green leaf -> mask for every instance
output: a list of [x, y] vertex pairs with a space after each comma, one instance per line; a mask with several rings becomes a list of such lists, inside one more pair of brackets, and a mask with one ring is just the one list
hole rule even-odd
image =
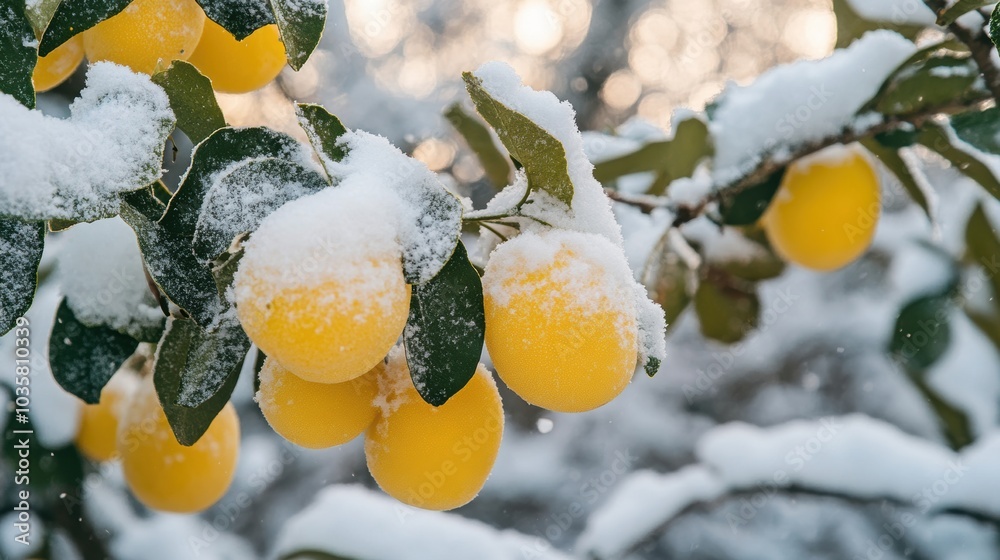
[[983, 110], [975, 110], [960, 114], [951, 117], [951, 126], [958, 138], [981, 151], [992, 154], [1000, 155], [1000, 108], [995, 107]]
[[440, 406], [465, 386], [477, 369], [484, 342], [485, 328], [483, 289], [479, 275], [469, 260], [464, 245], [459, 243], [450, 259], [437, 275], [426, 283], [413, 286], [409, 316], [403, 335], [408, 365], [414, 385], [423, 399], [434, 406]]
[[562, 143], [537, 124], [522, 114], [504, 105], [492, 96], [483, 86], [482, 80], [466, 71], [463, 75], [468, 92], [481, 116], [493, 127], [504, 146], [514, 159], [522, 164], [527, 176], [529, 189], [542, 189], [568, 206], [572, 204], [574, 188], [569, 176], [568, 165], [565, 149]]
[[889, 352], [909, 371], [923, 371], [935, 363], [946, 352], [951, 340], [951, 332], [948, 314], [951, 307], [951, 299], [946, 295], [937, 294], [917, 298], [904, 306], [898, 315], [889, 347]]
[[208, 267], [200, 261], [193, 252], [190, 239], [177, 236], [129, 204], [123, 202], [121, 216], [136, 232], [140, 248], [149, 273], [163, 292], [176, 304], [192, 316], [198, 324], [205, 326], [212, 324], [216, 317], [225, 309], [225, 305], [218, 295], [215, 281]]
[[78, 321], [64, 298], [58, 308], [49, 341], [49, 361], [53, 377], [66, 390], [90, 404], [98, 404], [101, 391], [112, 376], [136, 350], [138, 342], [131, 337], [107, 327], [89, 327]]
[[446, 110], [445, 115], [448, 121], [463, 138], [468, 146], [477, 157], [485, 172], [487, 178], [494, 187], [500, 190], [512, 182], [512, 169], [510, 161], [495, 143], [492, 135], [487, 127], [479, 120], [464, 110], [460, 103], [454, 103]]
[[44, 246], [45, 222], [26, 222], [14, 219], [0, 218], [0, 252], [4, 257], [4, 265], [0, 271], [0, 335], [5, 334], [15, 326], [17, 319], [27, 312], [33, 300], [37, 283], [37, 272]]
[[976, 97], [974, 86], [981, 75], [975, 62], [968, 56], [942, 55], [923, 60], [907, 68], [896, 75], [877, 99], [874, 108], [885, 115], [897, 115], [912, 114], [928, 108], [954, 102], [956, 103]]
[[990, 17], [988, 34], [995, 45], [1000, 46], [1000, 8], [995, 8]]
[[738, 257], [725, 260], [714, 260], [710, 262], [711, 266], [719, 268], [734, 277], [751, 282], [757, 282], [772, 279], [780, 276], [785, 269], [785, 262], [781, 259], [768, 247], [761, 247], [761, 250], [749, 252]]
[[691, 288], [694, 284], [693, 273], [680, 256], [670, 248], [668, 237], [669, 233], [665, 233], [650, 256], [643, 273], [644, 284], [648, 287], [650, 298], [662, 307], [665, 314], [668, 332], [674, 327], [679, 317], [691, 302]]
[[327, 13], [327, 2], [323, 0], [270, 0], [272, 10], [281, 35], [281, 39], [285, 46], [288, 63], [293, 69], [298, 70], [303, 66], [318, 45], [324, 31]]
[[25, 9], [26, 14], [29, 19], [37, 37], [41, 37], [62, 0], [38, 0], [34, 2], [27, 2]]
[[196, 255], [205, 262], [213, 260], [226, 250], [238, 235], [253, 232], [264, 218], [287, 202], [318, 191], [329, 185], [322, 176], [297, 164], [281, 159], [267, 158], [250, 160], [215, 177], [216, 185], [205, 195], [193, 239], [193, 248]]
[[[236, 384], [249, 344], [238, 325], [223, 327], [212, 333], [205, 331], [189, 319], [171, 318], [157, 349], [153, 377], [158, 397], [177, 441], [183, 445], [190, 446], [197, 442], [228, 401]], [[194, 403], [198, 406], [187, 406], [183, 403]]]
[[183, 131], [194, 144], [198, 144], [217, 130], [227, 126], [223, 114], [216, 100], [211, 81], [200, 73], [194, 66], [185, 61], [174, 61], [169, 68], [152, 76], [152, 81], [162, 87], [169, 97], [170, 104], [177, 118], [177, 127]]
[[713, 274], [701, 281], [694, 298], [694, 306], [699, 318], [701, 331], [705, 337], [729, 344], [740, 341], [757, 326], [760, 312], [760, 302], [753, 286], [738, 282], [719, 274]]
[[32, 74], [37, 60], [36, 49], [36, 38], [31, 24], [25, 12], [25, 4], [23, 0], [0, 0], [0, 92], [8, 94], [25, 106], [31, 108], [35, 107], [35, 93], [32, 81]]
[[166, 209], [166, 205], [157, 194], [160, 189], [167, 190], [160, 181], [152, 185], [143, 189], [122, 194], [121, 197], [124, 202], [143, 215], [149, 220], [154, 222], [158, 221]]
[[241, 41], [258, 29], [266, 25], [275, 23], [274, 15], [271, 9], [269, 0], [198, 0], [198, 4], [202, 7], [208, 17], [234, 35], [236, 39]]
[[997, 234], [997, 230], [993, 226], [986, 214], [983, 206], [980, 202], [971, 214], [966, 228], [965, 237], [968, 253], [985, 271], [992, 285], [994, 297], [1000, 297], [1000, 239]]
[[886, 146], [876, 139], [866, 139], [861, 141], [861, 144], [895, 175], [913, 201], [921, 207], [929, 219], [933, 220], [933, 218], [928, 199], [916, 176], [920, 171], [912, 168], [896, 149]]
[[[851, 44], [854, 40], [875, 29], [891, 29], [913, 40], [925, 27], [920, 25], [902, 24], [891, 22], [875, 22], [864, 19], [855, 12], [848, 0], [833, 0], [833, 7], [837, 22], [837, 48], [842, 48]], [[916, 9], [922, 8], [918, 3]]]
[[922, 65], [935, 56], [941, 56], [952, 55], [957, 52], [968, 53], [968, 48], [956, 39], [949, 38], [944, 40], [931, 43], [917, 50], [910, 56], [896, 67], [883, 81], [875, 95], [858, 110], [858, 114], [864, 114], [875, 110], [878, 104], [897, 83], [904, 76], [911, 74]]
[[937, 19], [937, 24], [941, 26], [946, 26], [950, 25], [965, 14], [977, 9], [995, 4], [995, 1], [987, 0], [957, 0], [954, 4], [940, 12]]
[[216, 174], [235, 164], [251, 158], [270, 158], [298, 160], [303, 147], [290, 136], [262, 127], [246, 128], [223, 128], [215, 132], [195, 148], [191, 165], [183, 183], [174, 194], [159, 224], [176, 236], [190, 238], [194, 236], [204, 199]]
[[648, 143], [636, 151], [619, 157], [597, 163], [594, 172], [595, 179], [606, 185], [621, 177], [637, 173], [650, 172], [656, 173], [657, 177], [647, 194], [662, 195], [669, 184], [678, 179], [691, 176], [701, 161], [712, 155], [713, 147], [707, 125], [699, 118], [691, 118], [678, 122], [673, 139]]
[[338, 145], [339, 138], [348, 131], [338, 118], [330, 113], [322, 106], [311, 104], [297, 104], [296, 111], [298, 122], [305, 132], [312, 146], [328, 175], [331, 173], [327, 161], [340, 162], [347, 154], [347, 147]]
[[63, 0], [56, 10], [44, 33], [38, 52], [39, 56], [45, 56], [74, 36], [121, 12], [130, 4], [132, 0]]
[[644, 366], [644, 370], [648, 377], [653, 377], [658, 372], [661, 365], [661, 360], [655, 357], [649, 357], [646, 364]]
[[977, 182], [996, 198], [1000, 198], [1000, 181], [990, 168], [975, 154], [971, 153], [965, 148], [955, 144], [949, 129], [944, 126], [934, 123], [925, 125], [918, 137], [918, 141], [923, 145], [939, 154], [955, 166], [958, 171]]
[[720, 202], [719, 208], [723, 223], [729, 225], [745, 226], [755, 224], [763, 215], [780, 187], [786, 168], [782, 168], [774, 173], [760, 184], [744, 189], [733, 196], [725, 196]]

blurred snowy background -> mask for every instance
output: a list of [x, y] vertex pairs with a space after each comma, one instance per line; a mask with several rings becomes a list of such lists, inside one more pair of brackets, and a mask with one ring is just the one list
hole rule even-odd
[[[88, 475], [83, 498], [94, 530], [109, 537], [114, 557], [130, 560], [297, 558], [391, 559], [668, 558], [759, 560], [843, 559], [1000, 559], [1000, 357], [991, 342], [960, 312], [953, 317], [950, 350], [928, 373], [928, 383], [967, 413], [977, 442], [958, 454], [950, 450], [929, 404], [884, 350], [901, 303], [941, 286], [940, 255], [926, 248], [928, 241], [959, 257], [964, 249], [964, 225], [982, 190], [929, 155], [922, 163], [939, 198], [940, 231], [934, 231], [890, 179], [886, 180], [885, 213], [872, 251], [859, 262], [830, 275], [789, 267], [781, 277], [761, 284], [761, 327], [736, 346], [705, 341], [689, 309], [668, 336], [669, 360], [655, 379], [638, 377], [619, 399], [596, 411], [575, 416], [540, 411], [504, 391], [507, 427], [497, 465], [478, 500], [448, 515], [417, 512], [379, 494], [367, 472], [360, 440], [325, 452], [298, 449], [274, 436], [252, 401], [251, 375], [244, 375], [234, 397], [242, 416], [244, 439], [237, 481], [223, 501], [201, 516], [150, 515], [129, 499], [115, 465]], [[219, 97], [232, 125], [268, 125], [298, 136], [291, 100], [322, 103], [351, 127], [382, 134], [435, 170], [448, 173], [476, 200], [485, 188], [481, 167], [440, 113], [451, 103], [466, 99], [459, 74], [493, 58], [509, 62], [535, 89], [548, 89], [575, 106], [580, 129], [654, 138], [668, 134], [674, 109], [700, 110], [732, 80], [744, 85], [773, 65], [829, 55], [838, 41], [837, 21], [829, 0], [496, 0], [491, 2], [367, 0], [333, 0], [322, 47], [298, 74], [287, 69], [277, 82], [252, 95]], [[74, 400], [38, 374], [39, 435], [50, 446], [62, 445], [73, 435]], [[631, 263], [638, 272], [667, 224], [667, 217], [618, 207]], [[36, 332], [45, 332], [59, 295], [50, 284], [31, 310]], [[57, 114], [81, 84], [80, 76], [45, 99], [45, 109]], [[972, 271], [965, 283], [970, 300], [991, 297]], [[922, 17], [922, 2], [896, 1], [905, 16]], [[55, 559], [75, 557], [58, 545], [47, 553]], [[23, 558], [25, 551], [0, 548], [5, 558]], [[175, 177], [187, 167], [183, 160], [168, 165]], [[0, 534], [10, 530], [10, 520], [0, 518]]]

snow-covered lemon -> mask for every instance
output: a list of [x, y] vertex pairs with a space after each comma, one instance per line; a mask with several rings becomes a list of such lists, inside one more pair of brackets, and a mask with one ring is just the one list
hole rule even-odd
[[174, 60], [186, 60], [191, 56], [201, 37], [206, 18], [200, 6], [193, 0], [135, 0], [121, 12], [83, 32], [84, 49], [89, 62], [110, 61], [129, 67], [134, 71], [151, 75], [156, 69], [159, 61], [164, 69]]
[[789, 261], [814, 270], [829, 271], [843, 267], [861, 256], [871, 244], [880, 215], [880, 194], [878, 178], [868, 156], [857, 148], [837, 146], [800, 160], [790, 166], [774, 199], [762, 219], [762, 224], [772, 245], [780, 256]]
[[33, 85], [37, 93], [50, 90], [61, 84], [73, 73], [83, 60], [84, 54], [83, 40], [81, 35], [76, 35], [45, 56], [38, 58], [32, 76]]
[[379, 486], [388, 494], [402, 502], [417, 507], [434, 510], [447, 510], [461, 506], [471, 501], [483, 487], [495, 461], [503, 434], [504, 418], [499, 392], [489, 372], [481, 364], [468, 384], [441, 406], [435, 407], [423, 401], [413, 386], [401, 350], [396, 350], [391, 357], [384, 376], [380, 379], [385, 397], [384, 409], [368, 431], [365, 446], [368, 468]]
[[568, 231], [551, 231], [542, 234], [524, 233], [500, 245], [491, 255], [483, 278], [486, 319], [486, 345], [500, 378], [516, 393], [528, 402], [554, 411], [581, 412], [596, 408], [612, 400], [628, 385], [637, 363], [637, 321], [631, 276], [621, 249], [600, 235]]
[[390, 208], [396, 199], [380, 197], [377, 186], [357, 183], [344, 184], [289, 202], [267, 217], [249, 240], [234, 281], [238, 315], [249, 337], [270, 357], [301, 378], [318, 383], [341, 383], [362, 375], [379, 363], [398, 340], [408, 317], [410, 290], [403, 276], [400, 248]]
[[182, 446], [176, 439], [158, 400], [151, 377], [147, 377], [140, 386], [129, 403], [119, 428], [117, 444], [127, 485], [138, 500], [152, 509], [177, 513], [191, 513], [207, 509], [221, 498], [231, 483], [235, 470], [239, 451], [240, 433], [239, 421], [232, 403], [227, 403], [201, 438], [191, 447]]
[[269, 356], [265, 361], [260, 373], [260, 387], [257, 397], [262, 413], [272, 428], [288, 441], [307, 448], [324, 448], [346, 443], [365, 431], [375, 419], [378, 410], [374, 403], [378, 393], [377, 377], [384, 369], [382, 361], [369, 373], [346, 382], [330, 384], [306, 381], [291, 373]]
[[211, 80], [215, 91], [227, 93], [243, 93], [253, 91], [262, 87], [273, 80], [285, 65], [286, 57], [284, 46], [280, 39], [276, 24], [267, 25], [257, 30], [241, 41], [237, 41], [233, 35], [211, 20], [206, 20], [204, 31], [196, 48], [189, 61]]

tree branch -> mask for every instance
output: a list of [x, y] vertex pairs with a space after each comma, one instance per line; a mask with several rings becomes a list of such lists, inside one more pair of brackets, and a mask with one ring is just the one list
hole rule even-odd
[[[947, 28], [957, 39], [969, 47], [973, 59], [982, 73], [988, 88], [995, 99], [1000, 99], [1000, 69], [993, 63], [992, 54], [995, 46], [985, 30], [985, 26], [988, 21], [987, 17], [983, 24], [974, 29], [970, 29], [963, 26], [957, 21], [950, 24]], [[947, 0], [924, 0], [925, 4], [937, 15], [943, 13], [948, 6]], [[978, 15], [982, 16], [981, 12], [975, 11]]]

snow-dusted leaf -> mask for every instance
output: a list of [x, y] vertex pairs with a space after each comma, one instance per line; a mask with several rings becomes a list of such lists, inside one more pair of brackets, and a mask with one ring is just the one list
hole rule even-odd
[[313, 104], [297, 104], [296, 109], [296, 115], [299, 123], [305, 132], [314, 150], [317, 154], [325, 170], [329, 175], [330, 171], [327, 161], [340, 162], [346, 155], [346, 147], [338, 145], [339, 138], [348, 131], [339, 119], [321, 106]]
[[463, 138], [468, 146], [477, 157], [484, 170], [487, 177], [493, 186], [500, 189], [511, 183], [513, 174], [511, 163], [508, 158], [497, 146], [488, 128], [476, 118], [464, 111], [460, 103], [454, 103], [443, 114], [455, 129]]
[[956, 103], [982, 96], [973, 86], [977, 83], [980, 73], [974, 61], [968, 56], [939, 55], [931, 57], [913, 64], [898, 73], [885, 85], [877, 98], [874, 108], [886, 115], [912, 114], [928, 107], [945, 105], [950, 102]]
[[997, 3], [992, 0], [957, 0], [952, 4], [938, 14], [937, 23], [942, 26], [946, 26], [950, 25], [965, 14], [983, 7], [995, 5]]
[[724, 223], [728, 225], [737, 225], [742, 226], [755, 224], [764, 213], [780, 187], [786, 170], [783, 168], [773, 174], [765, 180], [758, 184], [742, 190], [735, 195], [725, 196], [720, 200], [719, 209]]
[[785, 264], [773, 251], [767, 244], [766, 237], [754, 234], [759, 233], [755, 231], [746, 235], [748, 242], [759, 246], [759, 250], [749, 251], [739, 255], [710, 261], [710, 265], [723, 271], [730, 276], [751, 282], [760, 282], [778, 277], [785, 270]]
[[413, 287], [409, 315], [403, 334], [407, 362], [414, 385], [423, 399], [434, 406], [440, 406], [465, 386], [475, 373], [482, 350], [485, 333], [485, 321], [482, 283], [478, 273], [469, 260], [464, 244], [459, 243], [449, 261], [434, 278], [425, 283]]
[[907, 160], [902, 157], [897, 149], [884, 145], [877, 138], [873, 138], [860, 141], [866, 149], [878, 158], [881, 163], [894, 174], [913, 201], [921, 207], [929, 218], [933, 219], [929, 201], [916, 176], [920, 171], [911, 167]]
[[990, 19], [988, 32], [990, 37], [994, 44], [1000, 47], [1000, 8], [996, 8], [992, 13]]
[[53, 377], [64, 389], [91, 404], [99, 403], [101, 390], [119, 368], [136, 350], [138, 342], [131, 337], [104, 326], [90, 327], [79, 322], [64, 299], [58, 307], [49, 342], [49, 361]]
[[55, 11], [42, 38], [38, 53], [41, 56], [45, 56], [74, 36], [121, 12], [129, 5], [132, 0], [63, 0]]
[[[207, 332], [189, 319], [171, 318], [157, 349], [154, 367], [154, 384], [161, 404], [176, 438], [183, 445], [192, 445], [198, 441], [228, 401], [238, 379], [244, 356], [251, 345], [236, 321], [224, 323], [214, 332]], [[192, 407], [185, 404], [198, 403]]]
[[203, 9], [208, 17], [234, 35], [237, 40], [242, 40], [258, 29], [266, 25], [276, 23], [268, 0], [198, 0], [199, 4]]
[[523, 168], [527, 174], [529, 188], [544, 190], [567, 205], [572, 205], [574, 189], [572, 181], [569, 175], [567, 158], [564, 145], [538, 124], [511, 108], [492, 96], [483, 85], [483, 81], [472, 73], [466, 71], [463, 76], [469, 94], [481, 116], [491, 125], [510, 154]]
[[755, 289], [731, 278], [721, 276], [703, 279], [694, 297], [694, 306], [699, 318], [701, 331], [704, 336], [728, 344], [738, 342], [757, 326], [760, 308], [760, 303]]
[[918, 142], [937, 153], [953, 164], [956, 170], [977, 182], [996, 198], [1000, 198], [1000, 179], [994, 172], [993, 168], [985, 163], [980, 159], [983, 154], [976, 154], [974, 146], [956, 143], [957, 138], [950, 127], [936, 123], [929, 123], [921, 130], [918, 136]]
[[298, 70], [303, 66], [320, 41], [324, 30], [327, 14], [327, 0], [270, 0], [271, 8], [286, 50], [286, 56], [289, 64], [293, 69]]
[[950, 120], [952, 128], [959, 139], [986, 153], [1000, 155], [1000, 108], [993, 107], [985, 110], [976, 110], [952, 116]]
[[26, 2], [25, 12], [30, 21], [32, 26], [35, 31], [36, 36], [41, 36], [45, 30], [62, 0], [37, 0], [30, 2]]
[[179, 237], [148, 217], [130, 204], [123, 203], [121, 217], [135, 230], [147, 269], [162, 291], [177, 305], [186, 311], [201, 325], [206, 326], [212, 324], [225, 307], [219, 295], [210, 269], [195, 257], [189, 238]]
[[656, 178], [648, 193], [661, 196], [669, 184], [677, 179], [691, 176], [700, 162], [712, 154], [712, 144], [707, 125], [700, 118], [688, 118], [677, 123], [673, 139], [650, 142], [634, 152], [595, 164], [594, 177], [605, 185], [621, 177], [636, 173], [651, 172], [656, 174]]
[[213, 184], [217, 174], [221, 173], [231, 166], [252, 158], [262, 158], [269, 157], [297, 161], [303, 159], [304, 147], [291, 137], [264, 127], [246, 128], [223, 128], [215, 132], [195, 148], [192, 158], [192, 163], [182, 184], [174, 194], [160, 223], [166, 229], [177, 236], [190, 238], [194, 235], [204, 198]]
[[152, 81], [162, 87], [169, 97], [171, 106], [177, 118], [176, 126], [188, 136], [194, 144], [200, 143], [214, 132], [226, 126], [223, 114], [216, 100], [210, 80], [204, 76], [191, 64], [179, 60], [173, 62], [169, 68], [152, 76]]
[[8, 94], [27, 107], [32, 108], [35, 104], [35, 93], [32, 81], [32, 75], [36, 61], [36, 40], [31, 23], [25, 12], [25, 4], [23, 0], [0, 0], [0, 93]]
[[37, 281], [37, 270], [44, 247], [45, 222], [24, 222], [19, 220], [0, 218], [0, 254], [4, 255], [5, 264], [0, 270], [0, 335], [7, 333], [15, 325], [17, 318], [23, 315], [31, 305], [35, 292]]
[[215, 182], [205, 196], [194, 234], [193, 243], [195, 254], [205, 262], [213, 260], [226, 250], [238, 235], [252, 232], [266, 216], [287, 202], [315, 192], [327, 186], [326, 180], [315, 172], [289, 161], [272, 158], [248, 160], [215, 176]]

